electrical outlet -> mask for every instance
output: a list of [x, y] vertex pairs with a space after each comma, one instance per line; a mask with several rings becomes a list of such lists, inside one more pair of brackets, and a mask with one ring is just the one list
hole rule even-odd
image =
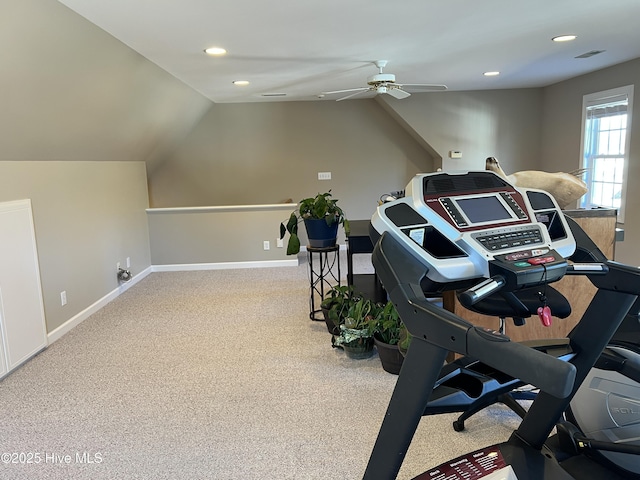
[[67, 296], [66, 291], [62, 291], [60, 294], [61, 304], [61, 306], [65, 306], [67, 303]]
[[131, 267], [131, 261], [130, 257], [127, 257], [126, 260], [126, 267], [127, 269]]
[[318, 172], [318, 180], [331, 180], [331, 172]]
[[263, 244], [263, 249], [266, 250], [270, 250], [270, 242], [268, 241], [264, 241]]
[[277, 248], [283, 248], [284, 244], [284, 243], [283, 239], [279, 238], [276, 239], [277, 244]]
[[121, 267], [121, 266], [120, 262], [117, 262], [116, 267], [116, 271], [119, 271]]

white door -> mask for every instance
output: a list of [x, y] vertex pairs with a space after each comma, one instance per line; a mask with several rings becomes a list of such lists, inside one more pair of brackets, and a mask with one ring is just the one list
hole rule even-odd
[[19, 201], [0, 203], [0, 324], [4, 356], [1, 360], [5, 362], [4, 368], [0, 368], [1, 375], [15, 368], [47, 345], [47, 340], [40, 277], [30, 199]]

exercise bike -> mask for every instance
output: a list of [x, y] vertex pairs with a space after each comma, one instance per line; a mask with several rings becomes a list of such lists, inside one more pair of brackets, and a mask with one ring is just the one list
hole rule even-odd
[[620, 327], [595, 364], [574, 396], [566, 413], [567, 423], [560, 424], [559, 435], [564, 435], [562, 448], [573, 454], [583, 450], [616, 471], [620, 471], [632, 478], [640, 478], [640, 320], [639, 316], [640, 300], [637, 300]]
[[[640, 291], [640, 270], [610, 261], [567, 261], [577, 251], [573, 230], [551, 196], [541, 191], [516, 188], [490, 171], [417, 175], [407, 187], [405, 197], [380, 206], [372, 218], [371, 235], [376, 244], [372, 258], [377, 273], [413, 339], [399, 376], [365, 473], [364, 479], [391, 479], [396, 477], [420, 419], [434, 405], [433, 392], [441, 376], [440, 368], [449, 350], [474, 359], [508, 379], [535, 386], [539, 390], [519, 427], [507, 441], [467, 455], [431, 470], [417, 478], [501, 478], [534, 479], [625, 478], [580, 451], [584, 442], [580, 432], [570, 432], [549, 438], [579, 389], [638, 298]], [[451, 290], [462, 291], [460, 297], [471, 306], [495, 299], [497, 294], [515, 310], [525, 307], [522, 294], [553, 283], [568, 274], [586, 275], [598, 289], [585, 313], [564, 344], [547, 351], [511, 341], [502, 333], [475, 326], [426, 300], [425, 295]]]

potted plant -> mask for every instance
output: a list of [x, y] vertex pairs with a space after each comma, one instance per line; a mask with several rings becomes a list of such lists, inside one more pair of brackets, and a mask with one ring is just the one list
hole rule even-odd
[[374, 319], [376, 314], [376, 306], [371, 300], [364, 298], [359, 298], [351, 304], [345, 317], [344, 323], [340, 325], [340, 334], [333, 337], [332, 341], [334, 347], [342, 347], [349, 357], [357, 359], [366, 358], [370, 357], [373, 353], [373, 331], [370, 324]]
[[340, 325], [344, 323], [344, 320], [351, 305], [361, 297], [354, 289], [352, 285], [344, 285], [342, 286], [333, 286], [327, 293], [321, 304], [321, 308], [329, 333], [336, 335], [340, 335]]
[[298, 235], [298, 225], [300, 221], [304, 221], [311, 247], [322, 248], [334, 246], [336, 242], [338, 225], [342, 224], [346, 234], [350, 234], [349, 223], [342, 210], [337, 204], [338, 200], [332, 198], [331, 191], [304, 199], [300, 201], [297, 208], [291, 215], [286, 223], [280, 223], [280, 239], [284, 238], [287, 231], [290, 235], [287, 247], [287, 255], [293, 255], [300, 252], [300, 241]]
[[375, 345], [384, 370], [393, 374], [399, 374], [402, 364], [404, 356], [400, 349], [400, 342], [406, 351], [410, 337], [393, 303], [388, 301], [384, 306], [379, 309], [376, 317], [371, 323]]

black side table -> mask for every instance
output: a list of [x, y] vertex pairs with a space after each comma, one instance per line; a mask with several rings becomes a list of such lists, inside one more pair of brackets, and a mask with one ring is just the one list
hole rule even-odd
[[374, 247], [369, 235], [369, 230], [370, 220], [350, 220], [350, 232], [347, 236], [347, 284], [354, 287], [356, 291], [360, 292], [366, 297], [374, 301], [383, 303], [387, 301], [387, 295], [376, 274], [358, 273], [354, 273], [353, 268], [353, 254], [372, 254]]
[[[307, 246], [307, 255], [309, 267], [310, 295], [310, 319], [316, 321], [325, 321], [320, 308], [316, 309], [316, 298], [318, 298], [318, 308], [324, 298], [325, 292], [325, 287], [327, 292], [335, 285], [340, 286], [340, 278], [341, 278], [339, 253], [340, 249], [339, 244], [334, 246], [321, 248]], [[314, 263], [314, 255], [317, 259]]]

